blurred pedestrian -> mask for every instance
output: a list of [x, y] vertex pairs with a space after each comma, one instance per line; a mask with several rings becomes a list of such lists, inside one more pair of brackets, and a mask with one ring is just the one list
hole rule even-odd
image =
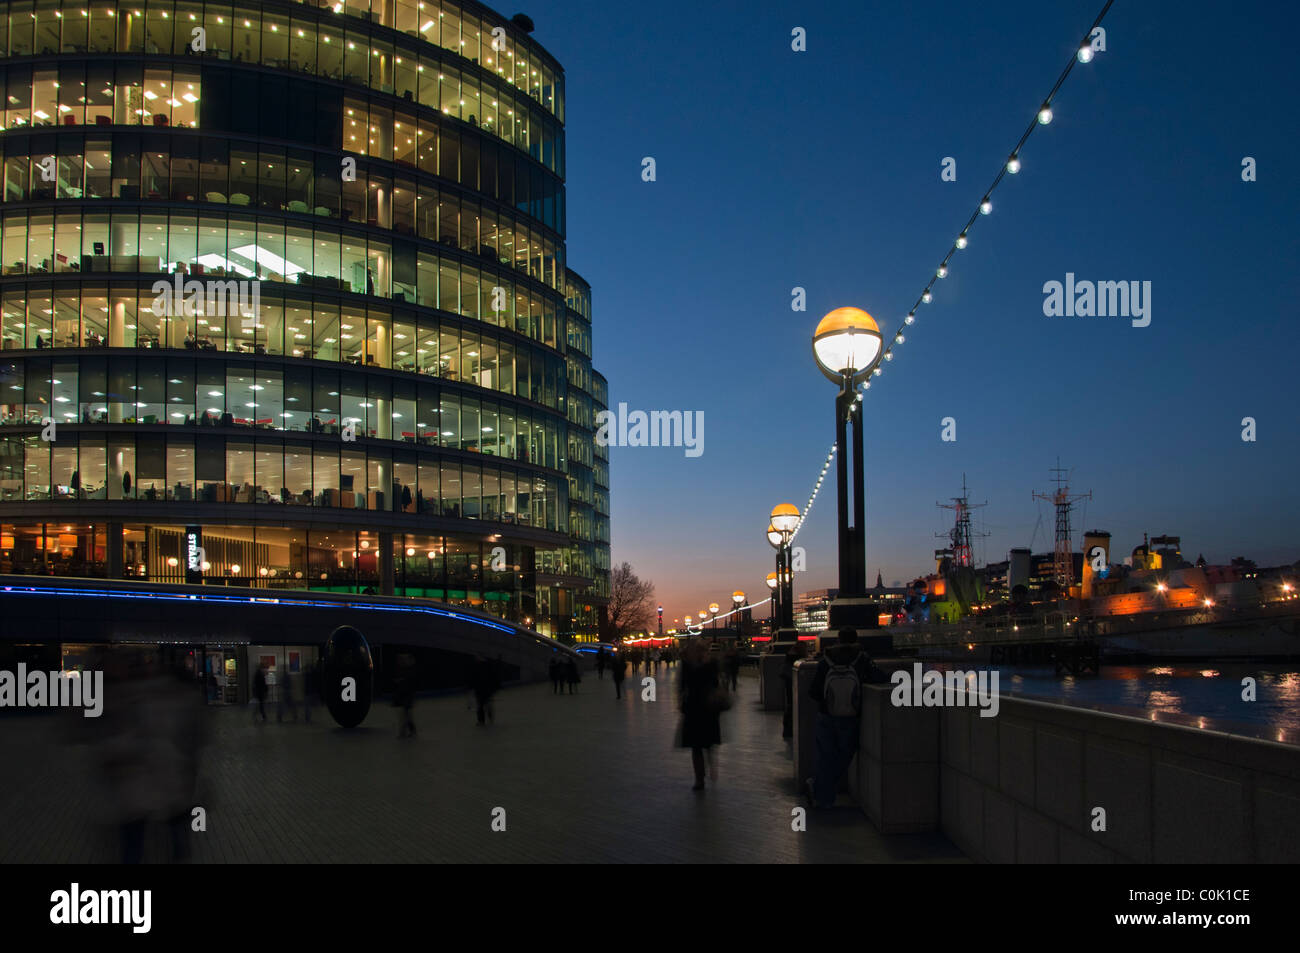
[[297, 721], [297, 711], [292, 694], [292, 686], [290, 672], [286, 669], [280, 678], [280, 694], [277, 709], [277, 722], [282, 722], [286, 707], [291, 713], [295, 722]]
[[201, 693], [195, 690], [193, 670], [186, 668], [185, 659], [160, 647], [116, 649], [108, 671], [115, 703], [97, 728], [104, 733], [92, 749], [99, 761], [104, 789], [102, 805], [118, 830], [122, 863], [143, 863], [150, 827], [161, 824], [168, 830], [171, 862], [189, 859], [191, 812], [195, 804], [199, 761], [203, 750], [205, 709]]
[[738, 678], [741, 662], [741, 658], [739, 653], [734, 644], [726, 651], [724, 658], [724, 670], [732, 692], [737, 691]]
[[476, 658], [471, 677], [471, 686], [473, 690], [477, 707], [477, 725], [484, 726], [489, 721], [494, 721], [494, 714], [492, 702], [493, 697], [500, 686], [500, 676], [496, 664], [479, 655]]
[[310, 724], [312, 709], [314, 705], [314, 700], [319, 691], [319, 677], [318, 664], [311, 664], [305, 669], [304, 678], [303, 710], [305, 723]]
[[603, 648], [599, 648], [597, 652], [596, 665], [599, 679], [603, 680], [603, 676], [606, 666], [606, 655]]
[[712, 747], [721, 743], [720, 714], [730, 704], [726, 700], [725, 689], [720, 686], [717, 661], [711, 658], [703, 643], [697, 639], [689, 642], [683, 654], [679, 686], [679, 706], [682, 714], [680, 746], [691, 749], [695, 780], [693, 790], [704, 790], [706, 755], [710, 757]]
[[564, 666], [565, 679], [568, 685], [569, 694], [575, 693], [576, 688], [580, 681], [580, 673], [576, 653], [572, 653], [565, 659]]
[[257, 711], [254, 718], [260, 717], [262, 722], [266, 722], [267, 718], [264, 705], [266, 700], [268, 687], [267, 682], [267, 669], [265, 663], [260, 663], [253, 677], [253, 695], [257, 705]]
[[549, 663], [548, 670], [549, 677], [553, 685], [553, 694], [560, 694], [563, 676], [562, 664], [557, 651], [552, 656]]
[[397, 670], [394, 677], [394, 705], [399, 708], [398, 738], [415, 737], [416, 727], [413, 721], [413, 705], [416, 686], [414, 659], [409, 653], [402, 653], [398, 658]]
[[626, 675], [626, 661], [621, 654], [616, 652], [611, 655], [610, 662], [611, 673], [616, 690], [616, 700], [621, 698], [621, 688]]

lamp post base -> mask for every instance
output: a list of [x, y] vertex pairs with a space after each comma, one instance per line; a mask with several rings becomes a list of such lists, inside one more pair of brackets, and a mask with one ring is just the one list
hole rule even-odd
[[778, 629], [772, 642], [774, 652], [779, 648], [782, 652], [790, 647], [789, 646], [797, 642], [799, 633], [796, 628], [782, 628]]
[[839, 597], [830, 602], [828, 613], [828, 629], [835, 630], [848, 627], [860, 630], [879, 628], [879, 604], [874, 600], [863, 597]]
[[834, 635], [842, 628], [853, 628], [859, 632], [859, 642], [872, 658], [893, 655], [892, 635], [881, 631], [879, 619], [880, 604], [874, 600], [863, 597], [843, 597], [831, 601], [828, 613], [828, 633]]

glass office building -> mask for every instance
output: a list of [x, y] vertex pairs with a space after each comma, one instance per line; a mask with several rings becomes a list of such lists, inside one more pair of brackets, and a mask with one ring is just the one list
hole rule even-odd
[[435, 598], [529, 623], [546, 634], [594, 633], [609, 591], [608, 460], [594, 441], [593, 414], [607, 403], [605, 380], [591, 369], [591, 289], [564, 261], [564, 72], [523, 26], [473, 2], [156, 2], [19, 0], [0, 10], [0, 163], [0, 572], [375, 592]]

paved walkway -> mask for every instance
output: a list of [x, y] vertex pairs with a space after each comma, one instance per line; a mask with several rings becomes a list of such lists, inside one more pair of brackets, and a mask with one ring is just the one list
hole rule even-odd
[[[789, 747], [782, 741], [780, 715], [758, 711], [756, 678], [742, 678], [737, 706], [724, 715], [718, 781], [695, 793], [689, 753], [671, 746], [677, 723], [673, 681], [661, 668], [657, 702], [613, 698], [612, 681], [586, 672], [578, 695], [554, 697], [549, 684], [506, 689], [497, 696], [496, 724], [479, 729], [463, 695], [417, 702], [418, 739], [398, 740], [395, 708], [378, 704], [358, 731], [342, 732], [319, 707], [312, 723], [254, 724], [245, 709], [210, 708], [209, 741], [203, 754], [198, 803], [207, 809], [208, 830], [193, 835], [197, 862], [518, 862], [769, 863], [963, 861], [963, 855], [940, 834], [881, 836], [853, 806], [809, 814], [806, 832], [791, 831], [792, 788]], [[100, 817], [87, 745], [61, 741], [67, 734], [55, 716], [0, 718], [0, 753], [9, 777], [0, 792], [0, 862], [114, 862], [118, 858], [115, 833]], [[165, 858], [163, 831], [154, 830], [145, 857]], [[493, 808], [505, 808], [506, 831], [492, 831]]]

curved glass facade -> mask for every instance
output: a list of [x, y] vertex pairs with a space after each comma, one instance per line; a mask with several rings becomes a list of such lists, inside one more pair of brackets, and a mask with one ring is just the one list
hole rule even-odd
[[593, 441], [593, 413], [606, 402], [604, 380], [591, 369], [591, 288], [566, 267], [564, 248], [563, 74], [559, 64], [511, 22], [475, 3], [11, 3], [0, 16], [4, 100], [0, 153], [0, 571], [184, 581], [183, 537], [200, 534], [208, 562], [202, 581], [431, 596], [509, 616], [551, 634], [594, 634], [608, 593], [608, 461]]
[[98, 123], [103, 115], [114, 115], [117, 123], [197, 126], [198, 89], [189, 85], [190, 97], [149, 90], [145, 76], [123, 83], [123, 78], [143, 71], [126, 66], [115, 85], [103, 68], [103, 54], [142, 54], [163, 64], [173, 58], [234, 63], [365, 88], [453, 117], [532, 156], [546, 168], [563, 176], [563, 78], [559, 66], [510, 22], [474, 5], [430, 2], [406, 3], [378, 0], [371, 6], [348, 3], [209, 3], [162, 0], [135, 3], [18, 1], [0, 19], [0, 54], [15, 58], [61, 54], [90, 60], [89, 72], [75, 85], [44, 83], [38, 67], [28, 88], [10, 91], [5, 128], [28, 124]]

